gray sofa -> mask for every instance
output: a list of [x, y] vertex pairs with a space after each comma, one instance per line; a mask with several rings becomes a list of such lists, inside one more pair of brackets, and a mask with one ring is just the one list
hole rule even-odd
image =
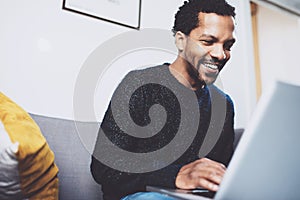
[[[59, 168], [59, 172], [58, 176], [60, 181], [60, 195], [59, 193], [60, 200], [102, 200], [101, 186], [96, 183], [93, 179], [90, 172], [90, 154], [83, 144], [77, 132], [78, 124], [80, 127], [80, 131], [84, 130], [87, 134], [92, 133], [97, 133], [100, 124], [96, 122], [76, 122], [76, 126], [73, 120], [68, 120], [43, 116], [34, 114], [30, 114], [39, 126], [48, 143], [55, 155], [55, 161]], [[242, 134], [243, 129], [236, 129], [236, 136], [234, 145], [236, 146]]]
[[[94, 180], [90, 172], [90, 154], [82, 143], [77, 132], [76, 126], [73, 120], [69, 120], [47, 117], [34, 114], [30, 114], [35, 121], [39, 126], [50, 147], [53, 151], [55, 155], [55, 161], [59, 169], [59, 195], [59, 200], [102, 200], [102, 196], [101, 187]], [[99, 123], [87, 122], [75, 122], [80, 124], [80, 127], [85, 129], [87, 133], [97, 131], [99, 128]]]

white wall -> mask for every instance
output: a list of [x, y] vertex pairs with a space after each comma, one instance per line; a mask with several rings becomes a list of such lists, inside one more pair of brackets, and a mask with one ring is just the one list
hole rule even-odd
[[300, 84], [300, 80], [299, 76], [300, 72], [299, 52], [300, 38], [300, 17], [281, 11], [272, 7], [259, 6], [257, 15], [258, 19], [259, 50], [260, 58], [262, 81], [262, 91], [266, 90], [275, 80], [281, 80], [297, 84]]
[[[73, 119], [73, 96], [76, 79], [86, 59], [101, 44], [119, 34], [134, 30], [128, 28], [62, 10], [62, 1], [54, 0], [46, 0], [42, 1], [34, 0], [27, 1], [7, 0], [1, 0], [0, 15], [0, 90], [11, 98], [29, 112], [50, 116]], [[237, 33], [238, 41], [233, 51], [232, 59], [221, 75], [224, 90], [230, 94], [235, 101], [236, 109], [236, 127], [245, 127], [255, 105], [255, 92], [253, 74], [252, 47], [251, 39], [249, 6], [247, 1], [230, 0], [237, 6]], [[183, 0], [142, 0], [141, 28], [152, 28], [171, 29], [175, 12], [177, 11], [178, 6], [182, 4]], [[175, 55], [168, 53], [151, 52], [154, 64], [166, 61], [171, 62]], [[96, 115], [100, 121], [108, 101], [99, 103], [95, 107]], [[111, 77], [111, 82], [106, 85], [114, 85], [122, 77], [116, 77], [116, 72]], [[147, 58], [139, 55], [136, 62], [143, 63]], [[109, 100], [110, 91], [105, 91], [102, 95]], [[149, 54], [146, 50], [145, 55]]]
[[231, 63], [225, 69], [222, 73], [221, 76], [224, 83], [224, 90], [230, 94], [233, 98], [235, 102], [236, 112], [236, 127], [241, 127], [245, 128], [249, 120], [256, 105], [256, 95], [255, 80], [253, 48], [252, 36], [250, 4], [248, 0], [244, 1], [236, 0], [227, 1], [236, 6], [237, 12], [237, 28], [236, 32], [237, 36], [237, 43], [234, 49], [233, 48]]

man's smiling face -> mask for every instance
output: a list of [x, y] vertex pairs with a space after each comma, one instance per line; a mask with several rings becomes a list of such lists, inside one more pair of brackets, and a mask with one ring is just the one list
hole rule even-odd
[[192, 30], [185, 40], [184, 46], [180, 54], [189, 64], [189, 68], [188, 70], [192, 76], [196, 76], [200, 81], [204, 81], [207, 85], [214, 83], [219, 73], [230, 58], [230, 52], [231, 48], [235, 41], [234, 30], [234, 18], [230, 16], [224, 16], [218, 15], [214, 13], [204, 13], [200, 12], [198, 18], [199, 16], [199, 26]]

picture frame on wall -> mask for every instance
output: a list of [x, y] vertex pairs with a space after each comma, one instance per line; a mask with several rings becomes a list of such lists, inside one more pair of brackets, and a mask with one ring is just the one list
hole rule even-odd
[[134, 29], [140, 29], [141, 7], [141, 0], [63, 0], [63, 4], [62, 8], [65, 10], [101, 20]]

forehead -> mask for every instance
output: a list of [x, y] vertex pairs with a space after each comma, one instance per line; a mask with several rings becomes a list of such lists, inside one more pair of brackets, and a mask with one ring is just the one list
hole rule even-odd
[[218, 15], [214, 13], [204, 13], [200, 12], [198, 16], [199, 22], [199, 26], [194, 29], [191, 31], [190, 36], [197, 35], [199, 36], [203, 34], [207, 35], [211, 35], [218, 38], [223, 37], [229, 38], [233, 38], [234, 36], [235, 22], [233, 17], [231, 16], [224, 16]]

